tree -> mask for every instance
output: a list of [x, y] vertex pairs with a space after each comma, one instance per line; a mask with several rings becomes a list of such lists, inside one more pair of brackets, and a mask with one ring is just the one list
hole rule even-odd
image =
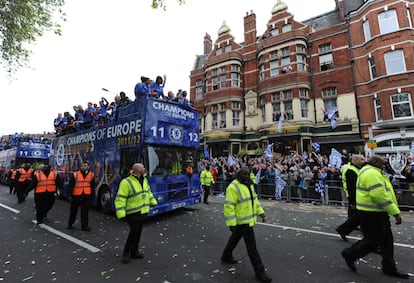
[[64, 4], [64, 0], [0, 0], [0, 46], [1, 64], [10, 75], [23, 66], [27, 66], [31, 51], [29, 47], [39, 37], [43, 35], [45, 31], [53, 31], [56, 35], [61, 35], [61, 27], [58, 21], [54, 20], [56, 15], [60, 16], [61, 20], [65, 21], [65, 15], [61, 9]]
[[[163, 8], [165, 11], [166, 7], [165, 2], [167, 0], [152, 0], [152, 8], [156, 9], [161, 8]], [[185, 3], [185, 0], [177, 0], [177, 2], [181, 5]]]

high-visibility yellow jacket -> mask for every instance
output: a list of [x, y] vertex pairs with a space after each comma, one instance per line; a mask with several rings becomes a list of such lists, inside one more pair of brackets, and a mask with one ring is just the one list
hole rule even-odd
[[[254, 188], [253, 183], [250, 187], [251, 194], [248, 187], [241, 183], [236, 179], [227, 187], [226, 191], [226, 195], [224, 207], [224, 214], [225, 218], [226, 226], [234, 226], [242, 224], [248, 224], [251, 228], [255, 225], [257, 216], [264, 214], [264, 210], [261, 206]], [[251, 198], [252, 193], [253, 202]]]
[[146, 214], [150, 211], [150, 206], [154, 206], [158, 204], [152, 193], [148, 182], [147, 178], [144, 178], [143, 187], [135, 176], [129, 176], [121, 180], [114, 204], [115, 204], [117, 218], [122, 218], [127, 215], [139, 212], [142, 214]]
[[356, 203], [358, 210], [374, 212], [386, 212], [391, 215], [398, 215], [400, 212], [394, 191], [392, 185], [387, 176], [383, 175], [380, 169], [368, 164], [361, 169], [357, 182]]
[[256, 177], [254, 173], [252, 172], [250, 172], [250, 179], [253, 184], [256, 184]]
[[354, 171], [357, 176], [359, 175], [360, 169], [355, 166], [349, 162], [342, 167], [341, 172], [343, 189], [347, 198], [349, 197], [349, 194], [347, 186], [346, 174], [348, 170], [350, 170]]
[[214, 184], [214, 179], [212, 174], [209, 170], [205, 169], [200, 173], [200, 181], [201, 185], [210, 186], [213, 184]]

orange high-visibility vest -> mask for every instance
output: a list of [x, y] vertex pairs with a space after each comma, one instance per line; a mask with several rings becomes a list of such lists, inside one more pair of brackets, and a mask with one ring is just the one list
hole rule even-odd
[[14, 180], [17, 172], [17, 170], [13, 169], [11, 169], [11, 173], [12, 172], [10, 176], [10, 179], [13, 180]]
[[94, 177], [94, 173], [93, 173], [89, 171], [87, 175], [84, 178], [83, 175], [80, 171], [76, 171], [78, 172], [74, 172], [75, 183], [73, 191], [73, 196], [79, 196], [83, 194], [88, 195], [90, 195], [92, 191], [91, 188], [91, 182]]
[[37, 185], [35, 189], [35, 193], [43, 193], [47, 191], [48, 192], [56, 192], [56, 182], [57, 174], [53, 171], [51, 171], [47, 177], [44, 173], [44, 172], [39, 171], [34, 173], [37, 180]]
[[32, 179], [33, 168], [32, 170], [30, 167], [30, 169], [26, 171], [25, 169], [21, 168], [19, 169], [18, 169], [20, 173], [20, 178], [19, 176], [18, 182], [23, 182], [27, 180], [31, 181]]

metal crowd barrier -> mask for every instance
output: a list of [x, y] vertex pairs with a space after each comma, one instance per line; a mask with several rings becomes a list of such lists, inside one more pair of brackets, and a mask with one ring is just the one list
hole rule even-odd
[[[318, 205], [347, 206], [348, 202], [343, 190], [342, 181], [328, 180], [324, 193], [315, 192], [315, 186], [308, 186], [308, 190], [301, 189], [297, 186], [288, 186], [287, 184], [280, 195], [280, 198], [276, 198], [275, 194], [276, 192], [276, 185], [274, 184], [261, 183], [256, 186], [256, 192], [259, 198], [272, 200], [292, 202], [306, 202]], [[414, 184], [410, 185], [402, 183], [394, 184], [394, 189], [401, 210], [414, 210]], [[224, 196], [226, 188], [230, 183], [230, 181], [217, 181], [212, 188], [211, 193], [215, 195], [220, 195]]]

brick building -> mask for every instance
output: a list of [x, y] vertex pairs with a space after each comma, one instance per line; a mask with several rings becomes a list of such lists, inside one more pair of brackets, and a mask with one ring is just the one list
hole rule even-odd
[[256, 16], [251, 10], [244, 18], [244, 42], [236, 42], [225, 22], [219, 29], [215, 42], [207, 33], [204, 38], [204, 54], [197, 56], [191, 75], [190, 97], [201, 114], [200, 119], [202, 142], [206, 143], [213, 156], [235, 154], [244, 148], [250, 155], [272, 143], [274, 151], [282, 153], [310, 151], [312, 142], [319, 142], [322, 152], [328, 152], [333, 147], [353, 152], [361, 150], [361, 146], [366, 146], [368, 140], [376, 140], [379, 146], [376, 151], [389, 152], [396, 149], [397, 139], [400, 150], [409, 150], [408, 144], [414, 137], [414, 117], [412, 103], [414, 62], [409, 53], [414, 47], [412, 20], [413, 1], [333, 0], [337, 4], [334, 10], [302, 22], [295, 21], [294, 16], [288, 11], [285, 3], [279, 0], [271, 9], [271, 16], [263, 34], [257, 35]]

